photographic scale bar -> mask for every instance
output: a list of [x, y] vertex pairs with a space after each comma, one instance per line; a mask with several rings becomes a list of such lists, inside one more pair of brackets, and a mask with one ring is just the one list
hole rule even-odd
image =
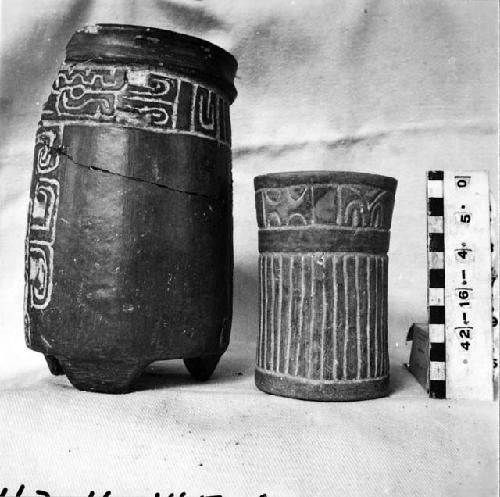
[[427, 183], [428, 273], [429, 371], [429, 395], [435, 398], [492, 400], [494, 396], [493, 378], [494, 372], [492, 324], [491, 254], [490, 213], [488, 175], [487, 171], [428, 171]]

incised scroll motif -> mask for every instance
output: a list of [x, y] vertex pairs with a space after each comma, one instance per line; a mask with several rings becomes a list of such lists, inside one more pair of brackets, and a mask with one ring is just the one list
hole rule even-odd
[[270, 229], [284, 227], [330, 225], [346, 227], [363, 228], [390, 229], [391, 218], [394, 201], [394, 193], [365, 185], [348, 185], [324, 184], [261, 189], [256, 192], [257, 216], [259, 227]]
[[[53, 258], [53, 246], [55, 239], [55, 231], [59, 202], [59, 184], [57, 172], [59, 164], [59, 148], [62, 142], [62, 126], [56, 125], [46, 126], [40, 125], [37, 131], [34, 158], [35, 162], [32, 189], [28, 212], [28, 221], [26, 247], [25, 302], [25, 310], [32, 309], [41, 310], [45, 309], [51, 300], [52, 290]], [[29, 333], [29, 318], [26, 311], [26, 333]]]
[[153, 129], [157, 132], [190, 134], [214, 140], [222, 144], [230, 145], [229, 102], [217, 92], [185, 78], [157, 70], [153, 71], [125, 66], [93, 66], [63, 65], [55, 82], [52, 91], [42, 113], [42, 120], [47, 121], [88, 121], [102, 123], [114, 123], [119, 125]]

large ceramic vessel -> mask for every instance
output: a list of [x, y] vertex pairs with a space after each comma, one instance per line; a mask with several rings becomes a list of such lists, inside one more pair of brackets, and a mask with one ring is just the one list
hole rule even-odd
[[361, 173], [317, 171], [270, 174], [255, 178], [257, 222], [259, 227], [260, 319], [255, 376], [257, 387], [268, 393], [311, 400], [358, 400], [384, 396], [388, 393], [389, 367], [387, 344], [387, 255], [396, 183], [393, 178]]
[[163, 30], [123, 25], [96, 25], [76, 32], [67, 46], [66, 56], [44, 109], [37, 133], [26, 246], [26, 340], [29, 347], [46, 355], [52, 373], [64, 373], [78, 389], [123, 393], [151, 361], [182, 357], [195, 378], [208, 379], [228, 345], [232, 310], [232, 274], [233, 268], [232, 223], [231, 139], [229, 107], [237, 94], [233, 85], [237, 63], [229, 53], [203, 40]]

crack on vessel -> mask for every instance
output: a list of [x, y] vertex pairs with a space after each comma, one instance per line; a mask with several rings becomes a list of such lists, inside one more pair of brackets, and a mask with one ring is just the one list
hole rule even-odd
[[174, 192], [203, 198], [213, 201], [223, 201], [222, 196], [212, 196], [193, 191], [180, 189], [161, 183], [152, 182], [145, 179], [127, 175], [112, 171], [108, 169], [96, 166], [84, 164], [77, 161], [62, 147], [48, 147], [57, 154], [65, 157], [71, 161], [75, 165], [92, 171], [96, 171], [129, 180], [151, 185]]

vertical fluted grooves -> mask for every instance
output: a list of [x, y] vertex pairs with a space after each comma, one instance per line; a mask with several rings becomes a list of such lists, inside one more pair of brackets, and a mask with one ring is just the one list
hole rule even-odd
[[335, 381], [379, 378], [388, 375], [387, 331], [387, 256], [356, 253], [289, 253], [267, 252], [260, 255], [259, 263], [260, 281], [260, 325], [257, 352], [257, 366], [265, 370], [315, 380], [331, 380]]

